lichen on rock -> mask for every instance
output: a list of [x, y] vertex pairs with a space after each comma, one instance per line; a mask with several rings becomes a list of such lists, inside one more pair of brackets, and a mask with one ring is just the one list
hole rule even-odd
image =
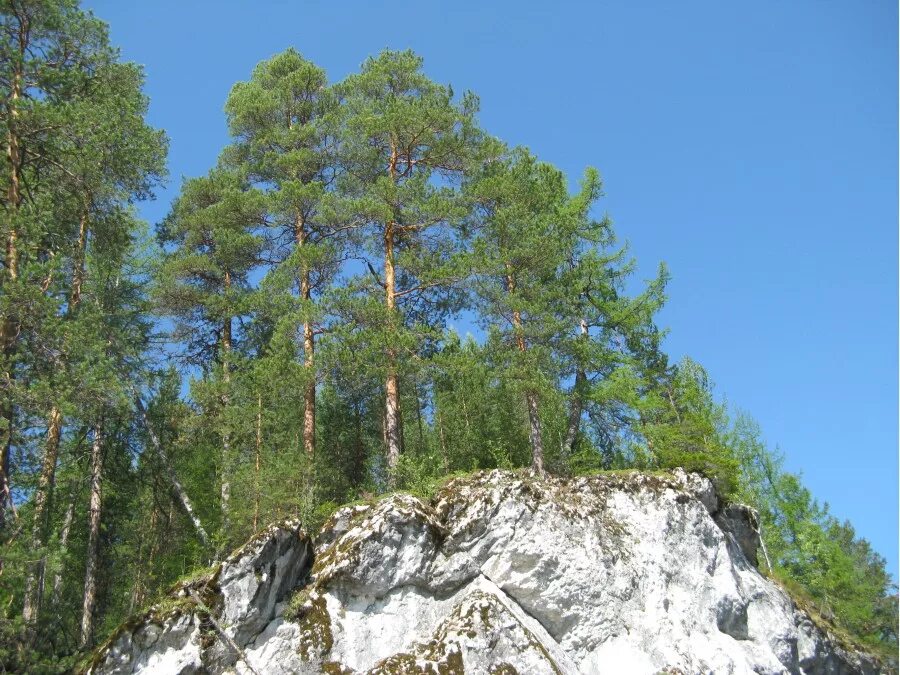
[[756, 568], [759, 533], [752, 510], [722, 503], [709, 480], [695, 474], [612, 473], [568, 479], [539, 478], [524, 472], [490, 471], [450, 480], [429, 503], [403, 493], [338, 510], [321, 530], [315, 544], [293, 524], [274, 526], [239, 550], [207, 577], [210, 609], [241, 651], [202, 636], [201, 614], [174, 591], [172, 611], [158, 617], [146, 614], [122, 630], [98, 654], [91, 672], [256, 673], [539, 673], [875, 673], [880, 667], [872, 658], [841, 646]]

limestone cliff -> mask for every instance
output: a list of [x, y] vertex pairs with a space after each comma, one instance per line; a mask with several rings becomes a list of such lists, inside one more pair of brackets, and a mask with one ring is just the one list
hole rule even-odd
[[752, 511], [740, 506], [721, 507], [710, 481], [696, 475], [611, 474], [565, 480], [496, 471], [452, 480], [429, 504], [408, 495], [394, 495], [372, 504], [345, 507], [336, 513], [313, 541], [293, 522], [271, 527], [208, 573], [180, 587], [170, 599], [120, 629], [97, 654], [91, 673], [617, 673], [878, 673], [876, 662], [839, 646], [756, 568], [758, 538]]

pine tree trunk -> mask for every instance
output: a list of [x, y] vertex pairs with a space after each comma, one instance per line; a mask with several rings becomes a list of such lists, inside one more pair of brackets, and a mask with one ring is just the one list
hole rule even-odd
[[[60, 444], [63, 421], [61, 410], [58, 405], [54, 405], [51, 409], [47, 425], [47, 434], [41, 472], [35, 493], [31, 548], [32, 553], [41, 551], [39, 560], [30, 571], [26, 579], [23, 618], [28, 623], [37, 622], [44, 592], [46, 560], [46, 553], [41, 550], [46, 544], [49, 508], [55, 483], [55, 475]], [[79, 235], [73, 255], [74, 263], [72, 282], [66, 318], [71, 319], [75, 314], [80, 303], [85, 270], [85, 253], [87, 238], [89, 203], [85, 203], [79, 222]]]
[[69, 505], [68, 505], [60, 534], [60, 542], [61, 564], [60, 568], [54, 574], [50, 604], [51, 607], [58, 607], [62, 588], [63, 574], [66, 555], [67, 551], [68, 541], [74, 516], [77, 498], [77, 493], [73, 486], [70, 494]]
[[37, 621], [42, 601], [46, 563], [46, 553], [42, 549], [45, 544], [51, 498], [55, 477], [55, 471], [61, 434], [62, 416], [59, 408], [54, 406], [50, 417], [41, 472], [35, 493], [31, 548], [32, 554], [39, 553], [39, 558], [30, 570], [26, 578], [23, 612], [23, 619], [30, 624]]
[[[0, 403], [0, 533], [3, 533], [6, 527], [6, 514], [7, 508], [13, 508], [13, 501], [11, 492], [10, 469], [10, 462], [14, 416], [14, 411], [11, 399], [12, 381], [13, 379], [11, 369], [8, 369], [4, 376], [4, 386], [8, 389], [8, 393], [3, 394], [3, 399]], [[0, 572], [3, 567], [3, 558], [0, 554]]]
[[390, 358], [389, 370], [386, 381], [386, 404], [385, 427], [388, 456], [388, 469], [391, 474], [389, 481], [391, 486], [395, 486], [395, 479], [393, 474], [398, 464], [401, 451], [400, 422], [399, 423], [400, 413], [399, 389], [395, 363], [396, 357], [392, 354]]
[[[397, 354], [393, 346], [387, 346], [387, 365], [388, 371], [386, 382], [385, 432], [387, 447], [388, 468], [391, 475], [390, 482], [394, 486], [394, 479], [393, 474], [398, 464], [401, 451], [399, 386], [397, 370]], [[384, 237], [385, 257], [385, 271], [386, 305], [388, 311], [389, 321], [394, 322], [396, 309], [394, 259], [393, 261], [394, 226], [393, 222], [389, 222], [386, 228]]]
[[[7, 138], [7, 159], [9, 170], [9, 182], [7, 190], [7, 229], [5, 247], [5, 277], [0, 279], [4, 283], [17, 282], [19, 257], [18, 248], [17, 214], [21, 203], [20, 180], [21, 157], [17, 132], [18, 103], [21, 93], [23, 74], [20, 65], [13, 73], [8, 103]], [[14, 318], [6, 313], [0, 319], [0, 352], [3, 358], [4, 371], [0, 385], [6, 391], [0, 404], [0, 534], [4, 531], [6, 524], [6, 509], [13, 504], [10, 477], [10, 457], [15, 421], [12, 388], [14, 377], [12, 362], [16, 348], [17, 334]], [[18, 33], [19, 55], [18, 64], [23, 62], [28, 38], [25, 26], [20, 24]]]
[[101, 516], [103, 456], [102, 433], [102, 424], [94, 426], [91, 459], [90, 506], [89, 512], [88, 541], [82, 611], [80, 645], [82, 649], [90, 647], [93, 641], [94, 617], [94, 611], [96, 603], [97, 583], [97, 573]]
[[[544, 454], [539, 413], [538, 392], [528, 388], [525, 393], [525, 399], [529, 420], [529, 434], [532, 451], [532, 470], [542, 475], [544, 471]], [[523, 324], [520, 310], [514, 310], [512, 314], [512, 322], [516, 345], [519, 351], [523, 354], [527, 351], [527, 346], [523, 332]], [[507, 292], [512, 295], [516, 289], [516, 282], [511, 270], [511, 266], [507, 263]]]
[[260, 512], [260, 497], [261, 485], [260, 480], [261, 458], [262, 436], [262, 395], [258, 392], [258, 400], [256, 424], [255, 464], [255, 486], [253, 527], [254, 533], [257, 529]]
[[[312, 322], [308, 320], [303, 323], [304, 366], [307, 373], [304, 395], [304, 409], [303, 442], [305, 452], [309, 458], [314, 457], [315, 449], [316, 376], [314, 357], [314, 332]], [[300, 280], [300, 296], [305, 301], [311, 301], [311, 273], [304, 262]], [[295, 222], [295, 241], [298, 248], [304, 246], [307, 240], [308, 234], [302, 215], [298, 213]]]
[[314, 341], [312, 325], [307, 322], [304, 326], [304, 365], [307, 370], [307, 380], [305, 385], [304, 406], [304, 448], [308, 457], [312, 458], [315, 453], [315, 428], [316, 406], [316, 374], [314, 366]]
[[[228, 411], [230, 403], [230, 362], [232, 347], [232, 319], [229, 315], [223, 322], [222, 346], [222, 363], [224, 392], [221, 400], [225, 426], [222, 451], [220, 489], [221, 529], [224, 535], [229, 528], [230, 490], [231, 435], [228, 429]], [[225, 271], [225, 287], [226, 295], [231, 285], [230, 273]], [[227, 539], [227, 535], [223, 540]]]
[[88, 223], [90, 203], [89, 197], [84, 204], [82, 213], [79, 222], [79, 234], [74, 253], [73, 258], [74, 265], [72, 283], [67, 311], [67, 318], [71, 318], [75, 313], [80, 304], [81, 298], [82, 288], [85, 276], [85, 262], [88, 228]]
[[[11, 438], [13, 419], [12, 407], [5, 396], [3, 401], [0, 405], [0, 429], [4, 430], [0, 436], [4, 437], [0, 446], [0, 533], [4, 532], [6, 525], [6, 508], [14, 506], [11, 493], [10, 470]], [[0, 555], [0, 572], [3, 568], [3, 559]], [[7, 372], [7, 382], [11, 382], [11, 378]]]
[[[389, 476], [389, 485], [395, 487], [395, 471], [400, 457], [402, 442], [400, 428], [400, 404], [397, 368], [397, 354], [393, 345], [388, 345], [386, 352], [388, 371], [385, 386], [386, 397], [385, 418], [385, 430]], [[396, 286], [394, 257], [395, 219], [390, 219], [385, 225], [384, 242], [385, 303], [389, 322], [393, 324], [396, 319]], [[389, 164], [389, 174], [392, 182], [396, 182], [397, 163], [398, 159], [396, 147], [392, 140], [391, 154]]]

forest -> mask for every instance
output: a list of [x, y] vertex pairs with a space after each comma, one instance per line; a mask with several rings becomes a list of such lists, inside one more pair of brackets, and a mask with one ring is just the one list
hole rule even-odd
[[74, 668], [122, 621], [160, 597], [176, 580], [220, 557], [272, 521], [295, 515], [313, 532], [339, 505], [400, 489], [428, 497], [448, 475], [497, 468], [563, 475], [683, 467], [712, 477], [722, 495], [758, 509], [767, 556], [765, 570], [847, 638], [874, 651], [897, 654], [897, 591], [883, 557], [811, 494], [748, 414], [722, 404], [704, 367], [689, 358], [673, 361], [663, 350], [666, 332], [656, 319], [666, 299], [667, 268], [642, 284], [634, 279], [635, 263], [602, 210], [603, 184], [596, 168], [571, 178], [522, 147], [509, 147], [478, 123], [479, 98], [429, 79], [420, 57], [410, 51], [383, 51], [338, 83], [294, 49], [273, 55], [223, 93], [230, 141], [206, 175], [185, 179], [163, 222], [142, 223], [136, 206], [166, 182], [166, 132], [149, 126], [141, 66], [121, 60], [104, 23], [71, 0], [0, 0], [0, 120], [3, 143], [0, 313], [0, 672], [64, 672]]

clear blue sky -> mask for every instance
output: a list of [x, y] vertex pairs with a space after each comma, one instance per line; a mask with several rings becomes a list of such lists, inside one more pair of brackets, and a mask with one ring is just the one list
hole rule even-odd
[[523, 144], [576, 177], [586, 164], [598, 166], [606, 182], [605, 207], [648, 278], [662, 259], [671, 269], [670, 302], [660, 320], [672, 330], [666, 346], [673, 357], [689, 354], [708, 367], [721, 395], [758, 418], [769, 441], [786, 451], [789, 469], [802, 471], [810, 488], [886, 555], [896, 579], [898, 516], [898, 344], [897, 3], [892, 0], [706, 2], [542, 2], [457, 0], [453, 2], [316, 2], [305, 0], [157, 0], [151, 3], [88, 0], [85, 5], [111, 24], [112, 38], [126, 58], [146, 65], [152, 122], [170, 134], [172, 186], [142, 212], [153, 223], [163, 215], [181, 177], [205, 173], [227, 140], [222, 107], [231, 84], [248, 77], [255, 63], [293, 45], [339, 80], [384, 47], [416, 49], [434, 79], [480, 94], [484, 127], [510, 143]]

